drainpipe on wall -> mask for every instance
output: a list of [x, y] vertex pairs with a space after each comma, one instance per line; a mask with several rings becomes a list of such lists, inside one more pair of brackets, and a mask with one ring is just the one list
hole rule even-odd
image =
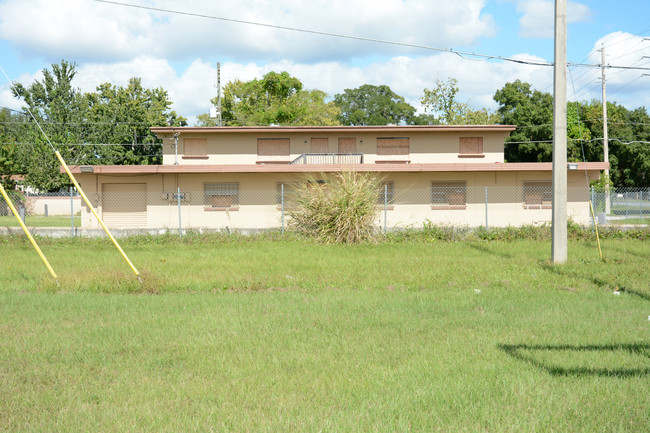
[[174, 132], [176, 131], [173, 132], [174, 138], [175, 158], [175, 160], [174, 165], [178, 165], [178, 138], [180, 134], [179, 132]]

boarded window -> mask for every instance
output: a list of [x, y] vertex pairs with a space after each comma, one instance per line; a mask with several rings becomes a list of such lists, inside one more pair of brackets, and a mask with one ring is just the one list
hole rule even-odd
[[203, 157], [207, 156], [207, 138], [184, 138], [184, 157]]
[[257, 150], [258, 156], [290, 156], [290, 138], [259, 138], [257, 144]]
[[458, 207], [456, 206], [464, 207], [466, 204], [466, 181], [453, 181], [451, 182], [432, 182], [431, 189], [431, 200], [432, 206], [451, 207]]
[[460, 137], [459, 142], [459, 155], [483, 155], [483, 137]]
[[524, 184], [524, 205], [533, 208], [544, 208], [552, 206], [552, 181], [526, 181]]
[[394, 198], [394, 182], [389, 181], [387, 182], [381, 182], [378, 197], [378, 204], [382, 205], [387, 204], [393, 204]]
[[350, 138], [339, 138], [338, 143], [338, 153], [345, 154], [354, 153], [358, 152], [356, 150], [356, 138], [352, 137]]
[[409, 138], [377, 138], [377, 155], [409, 155]]
[[239, 205], [239, 183], [206, 183], [204, 186], [204, 204], [206, 207], [219, 208], [227, 208]]
[[328, 138], [313, 138], [311, 139], [310, 148], [310, 152], [313, 153], [328, 153], [329, 149]]

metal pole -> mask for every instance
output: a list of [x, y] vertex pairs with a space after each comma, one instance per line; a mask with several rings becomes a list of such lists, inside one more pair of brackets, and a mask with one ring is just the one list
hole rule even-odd
[[281, 184], [281, 232], [284, 236], [285, 227], [284, 216], [284, 184]]
[[555, 0], [555, 33], [554, 94], [553, 126], [554, 130], [553, 141], [553, 189], [552, 212], [552, 262], [557, 264], [566, 262], [567, 258], [567, 129], [566, 65], [567, 61], [566, 42], [566, 0]]
[[179, 231], [179, 237], [182, 237], [182, 229], [181, 210], [181, 196], [180, 187], [178, 187], [177, 190], [177, 195], [178, 211]]
[[[606, 101], [606, 91], [605, 68], [605, 49], [603, 45], [601, 52], [602, 68], [602, 89], [603, 121], [603, 134], [604, 156], [604, 162], [609, 164], [608, 137], [608, 117]], [[606, 180], [605, 189], [605, 213], [608, 214], [611, 212], [611, 204], [609, 196], [609, 181], [610, 171], [607, 167], [604, 172]]]
[[485, 190], [485, 227], [487, 231], [489, 229], [488, 222], [488, 188], [486, 185]]
[[387, 196], [387, 184], [385, 184], [384, 187], [384, 234], [387, 234], [387, 201], [388, 203]]
[[73, 188], [71, 185], [69, 188], [70, 195], [70, 199], [71, 219], [71, 237], [74, 237], [75, 233], [74, 232], [74, 211], [73, 192]]

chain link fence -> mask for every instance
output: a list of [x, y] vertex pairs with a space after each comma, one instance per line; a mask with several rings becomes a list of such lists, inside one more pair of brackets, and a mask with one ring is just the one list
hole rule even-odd
[[[295, 183], [278, 183], [265, 189], [248, 189], [237, 183], [206, 183], [202, 191], [177, 189], [159, 192], [147, 191], [146, 184], [114, 184], [101, 193], [87, 193], [89, 199], [108, 227], [133, 233], [153, 233], [218, 230], [223, 231], [288, 230], [291, 210], [295, 203]], [[428, 188], [396, 188], [393, 182], [383, 182], [377, 193], [377, 211], [376, 226], [383, 231], [411, 228], [421, 228], [425, 223], [463, 227], [495, 227], [550, 224], [552, 217], [552, 186], [550, 181], [527, 182], [519, 187], [498, 186], [488, 187], [466, 186], [464, 182], [432, 182]], [[569, 218], [581, 225], [591, 225], [593, 220], [589, 206], [591, 200], [598, 225], [650, 225], [650, 188], [612, 188], [608, 193], [584, 187], [569, 187], [567, 209]], [[88, 234], [102, 229], [75, 189], [54, 194], [21, 194], [15, 203], [26, 225], [31, 228], [47, 228], [58, 231], [60, 235]], [[4, 200], [0, 200], [0, 228], [19, 226]]]

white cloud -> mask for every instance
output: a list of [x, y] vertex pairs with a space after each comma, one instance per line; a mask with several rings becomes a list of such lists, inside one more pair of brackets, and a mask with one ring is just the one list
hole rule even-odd
[[[166, 13], [82, 0], [6, 0], [0, 4], [0, 36], [22, 50], [55, 61], [63, 57], [80, 61], [123, 61], [139, 56], [149, 56], [173, 59], [222, 56], [239, 62], [263, 58], [269, 61], [289, 58], [304, 62], [340, 59], [358, 56], [360, 51], [367, 55], [391, 55], [404, 52], [406, 48], [347, 39], [341, 39], [187, 15]], [[297, 0], [251, 0], [230, 2], [226, 9], [223, 2], [155, 0], [147, 3], [154, 7], [253, 22], [332, 33], [436, 46], [467, 45], [475, 43], [482, 37], [494, 35], [495, 27], [492, 17], [481, 13], [487, 0], [444, 0], [433, 2], [426, 0], [413, 0], [407, 3], [401, 0], [313, 0], [307, 4]]]
[[[415, 107], [420, 108], [419, 100], [425, 87], [433, 87], [436, 79], [457, 78], [460, 89], [459, 97], [463, 101], [468, 101], [475, 107], [487, 107], [495, 109], [496, 105], [492, 99], [495, 92], [507, 82], [519, 79], [530, 82], [537, 89], [549, 91], [552, 80], [552, 69], [547, 67], [535, 67], [512, 63], [474, 62], [469, 68], [467, 61], [448, 53], [419, 58], [397, 57], [363, 66], [353, 66], [339, 62], [327, 62], [311, 64], [283, 61], [265, 64], [224, 62], [221, 66], [222, 86], [234, 79], [249, 80], [262, 77], [268, 71], [286, 71], [302, 81], [306, 89], [321, 89], [332, 97], [348, 88], [355, 88], [365, 84], [381, 85], [385, 84]], [[161, 87], [167, 90], [174, 104], [172, 108], [193, 121], [197, 115], [209, 111], [210, 99], [216, 96], [216, 65], [200, 60], [195, 61], [182, 71], [176, 72], [166, 60], [151, 58], [139, 58], [132, 61], [115, 64], [88, 64], [80, 67], [74, 85], [85, 91], [93, 91], [99, 83], [108, 82], [118, 85], [126, 85], [130, 76], [140, 76], [145, 87]], [[521, 58], [531, 59], [535, 57], [522, 53]]]
[[[519, 21], [519, 35], [525, 38], [552, 38], [554, 35], [554, 2], [551, 0], [510, 0], [516, 2], [517, 8], [517, 12], [522, 15]], [[592, 11], [588, 6], [577, 2], [567, 1], [567, 23], [584, 22], [590, 20], [592, 16]]]
[[[650, 42], [642, 37], [623, 32], [615, 32], [607, 35], [597, 41], [589, 55], [589, 61], [594, 64], [601, 64], [601, 48], [605, 47], [605, 64], [626, 67], [639, 67], [650, 68]], [[607, 89], [607, 99], [611, 102], [615, 101], [631, 109], [642, 105], [646, 107], [650, 106], [650, 77], [643, 74], [650, 74], [649, 70], [606, 68], [605, 72]], [[599, 67], [583, 73], [584, 77], [580, 82], [586, 82], [581, 97], [601, 99], [601, 71]]]

